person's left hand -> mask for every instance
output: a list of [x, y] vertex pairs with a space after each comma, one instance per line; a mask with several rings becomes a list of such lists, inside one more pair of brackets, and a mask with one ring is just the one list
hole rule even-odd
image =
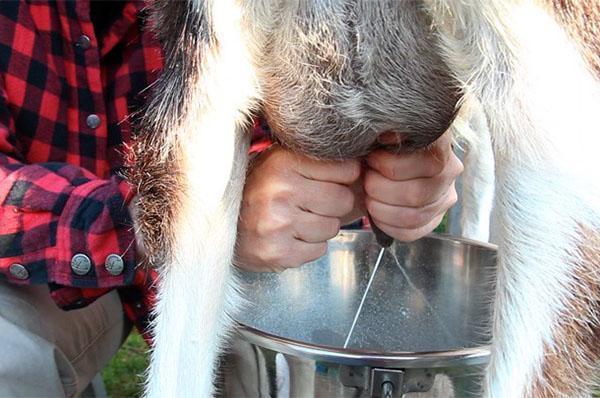
[[[398, 240], [407, 242], [416, 240], [433, 231], [441, 222], [445, 213], [458, 200], [455, 188], [455, 180], [463, 170], [463, 165], [453, 151], [451, 145], [451, 137], [449, 133], [445, 133], [429, 148], [415, 152], [394, 154], [384, 150], [373, 151], [367, 158], [368, 168], [364, 175], [365, 206], [377, 226], [390, 236]], [[398, 139], [394, 136], [386, 133], [382, 137], [384, 143], [389, 144]]]

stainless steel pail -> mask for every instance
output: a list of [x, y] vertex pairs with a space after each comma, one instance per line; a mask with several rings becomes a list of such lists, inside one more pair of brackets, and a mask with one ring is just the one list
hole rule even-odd
[[478, 395], [481, 369], [488, 361], [488, 347], [495, 255], [495, 246], [435, 234], [410, 244], [395, 243], [384, 255], [347, 348], [343, 346], [380, 250], [372, 234], [364, 231], [342, 232], [330, 242], [327, 255], [312, 263], [277, 274], [242, 273], [242, 282], [247, 293], [248, 304], [238, 317], [240, 328], [230, 352], [224, 357], [220, 381], [221, 393], [226, 396], [265, 397], [370, 397], [433, 396], [445, 397]]

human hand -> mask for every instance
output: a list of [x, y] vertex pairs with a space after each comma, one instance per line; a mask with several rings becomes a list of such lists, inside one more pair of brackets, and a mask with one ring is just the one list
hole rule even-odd
[[280, 271], [290, 267], [295, 267], [316, 259], [325, 254], [327, 249], [327, 241], [337, 235], [340, 227], [341, 219], [353, 210], [354, 194], [349, 186], [360, 177], [360, 165], [358, 161], [332, 162], [317, 161], [282, 148], [277, 145], [261, 154], [252, 167], [246, 181], [238, 226], [238, 234], [235, 264], [242, 268], [254, 271]]
[[[449, 133], [445, 133], [429, 148], [415, 152], [395, 154], [385, 150], [375, 150], [367, 158], [368, 169], [364, 173], [365, 206], [377, 226], [388, 235], [398, 240], [407, 242], [416, 240], [431, 232], [440, 224], [446, 211], [457, 202], [455, 180], [463, 170], [463, 165], [453, 151], [451, 145], [451, 137]], [[398, 143], [398, 137], [387, 133], [382, 136], [385, 144]]]

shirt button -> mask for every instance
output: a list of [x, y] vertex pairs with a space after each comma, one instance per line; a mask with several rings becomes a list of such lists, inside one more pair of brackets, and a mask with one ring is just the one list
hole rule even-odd
[[71, 268], [74, 273], [81, 276], [86, 275], [90, 271], [91, 267], [91, 261], [87, 255], [79, 253], [73, 256], [71, 262]]
[[94, 129], [98, 127], [100, 125], [101, 121], [100, 117], [98, 115], [94, 114], [91, 114], [87, 117], [86, 122], [87, 126], [90, 128]]
[[79, 37], [76, 43], [76, 45], [79, 49], [86, 50], [90, 48], [91, 46], [91, 42], [90, 38], [86, 35], [83, 35]]
[[106, 257], [105, 263], [105, 268], [111, 275], [116, 276], [120, 275], [124, 269], [124, 262], [121, 256], [115, 254], [111, 254]]
[[10, 274], [15, 278], [21, 280], [25, 280], [29, 278], [29, 273], [27, 269], [21, 264], [15, 263], [11, 265], [10, 264], [9, 270]]

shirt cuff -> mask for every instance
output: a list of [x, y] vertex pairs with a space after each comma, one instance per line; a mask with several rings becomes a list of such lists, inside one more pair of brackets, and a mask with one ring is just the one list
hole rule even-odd
[[59, 218], [57, 227], [54, 265], [48, 268], [48, 281], [67, 286], [93, 288], [108, 288], [128, 285], [133, 282], [136, 264], [136, 249], [133, 225], [127, 204], [133, 196], [131, 186], [116, 178], [109, 180], [93, 180], [74, 188]]

